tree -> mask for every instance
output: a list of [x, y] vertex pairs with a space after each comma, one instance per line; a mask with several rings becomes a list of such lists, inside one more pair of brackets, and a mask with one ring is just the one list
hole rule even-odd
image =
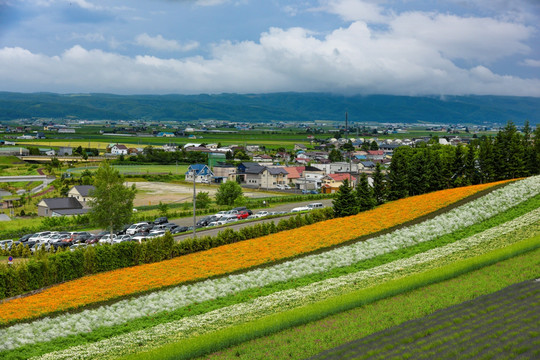
[[135, 185], [128, 187], [124, 185], [124, 179], [117, 170], [110, 166], [109, 161], [104, 161], [99, 167], [95, 175], [94, 183], [95, 189], [89, 195], [94, 199], [89, 201], [91, 208], [89, 214], [90, 220], [93, 225], [108, 229], [112, 235], [114, 230], [119, 230], [130, 221], [133, 211], [133, 202], [136, 193], [136, 189]]
[[365, 173], [361, 173], [358, 183], [356, 187], [356, 193], [358, 209], [359, 212], [365, 211], [371, 209], [375, 206], [375, 200], [372, 189], [369, 185], [368, 178]]
[[369, 150], [379, 150], [379, 148], [378, 143], [374, 140], [370, 143], [369, 148], [370, 146]]
[[408, 172], [409, 152], [410, 148], [406, 147], [402, 147], [395, 149], [389, 169], [388, 194], [388, 200], [396, 200], [402, 198], [407, 197], [409, 192], [408, 179]]
[[341, 152], [337, 149], [332, 149], [330, 152], [328, 157], [331, 162], [338, 162], [343, 161], [343, 158]]
[[377, 163], [376, 166], [375, 171], [373, 175], [373, 187], [374, 197], [377, 205], [383, 204], [385, 200], [385, 192], [386, 192], [384, 180], [380, 163]]
[[162, 203], [162, 201], [160, 201], [158, 205], [158, 211], [160, 216], [165, 217], [168, 215], [169, 205], [166, 203]]
[[242, 189], [240, 185], [236, 182], [232, 181], [228, 181], [222, 184], [221, 184], [217, 191], [216, 196], [216, 203], [219, 205], [233, 205], [236, 199], [243, 195]]
[[196, 196], [196, 208], [201, 209], [203, 209], [207, 207], [211, 202], [211, 200], [208, 192], [198, 192]]
[[354, 215], [358, 213], [358, 205], [357, 200], [355, 194], [351, 188], [348, 179], [345, 179], [342, 185], [340, 186], [335, 199], [333, 201], [333, 205], [334, 217], [342, 217], [347, 216]]

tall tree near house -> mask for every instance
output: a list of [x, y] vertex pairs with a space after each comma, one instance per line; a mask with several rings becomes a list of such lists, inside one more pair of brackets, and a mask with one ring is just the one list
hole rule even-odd
[[343, 161], [343, 157], [341, 153], [338, 149], [332, 149], [330, 152], [328, 157], [331, 162], [338, 162]]
[[356, 194], [358, 209], [359, 212], [369, 210], [375, 207], [376, 202], [374, 197], [373, 190], [369, 184], [367, 175], [365, 173], [361, 173], [359, 179], [358, 183], [356, 187]]
[[461, 144], [458, 144], [455, 149], [453, 165], [452, 167], [453, 173], [452, 178], [453, 182], [453, 186], [458, 187], [463, 185], [464, 172], [465, 168], [465, 153]]
[[411, 195], [419, 195], [427, 192], [429, 188], [429, 180], [431, 169], [429, 169], [429, 159], [427, 153], [427, 148], [419, 148], [415, 150], [410, 161], [409, 168], [408, 181], [409, 189], [408, 193]]
[[534, 132], [534, 140], [532, 150], [533, 153], [531, 161], [531, 166], [532, 174], [537, 175], [535, 174], [540, 174], [540, 126], [538, 123]]
[[479, 140], [478, 158], [478, 162], [480, 170], [480, 183], [486, 183], [495, 181], [496, 177], [496, 155], [494, 152], [494, 147], [493, 142], [491, 137], [483, 136]]
[[112, 233], [116, 230], [120, 230], [123, 226], [129, 222], [133, 213], [133, 201], [135, 197], [136, 191], [135, 185], [128, 187], [124, 185], [124, 179], [117, 170], [110, 166], [109, 161], [102, 162], [95, 175], [94, 182], [95, 190], [91, 191], [89, 195], [93, 199], [89, 201], [91, 208], [89, 215], [91, 223], [95, 226], [107, 229]]
[[479, 184], [479, 178], [476, 167], [476, 147], [474, 142], [470, 142], [467, 148], [467, 153], [465, 159], [465, 165], [464, 174], [466, 179], [464, 184]]
[[400, 147], [395, 150], [389, 167], [388, 184], [388, 200], [395, 200], [409, 196], [408, 174], [409, 160], [411, 149], [408, 147]]
[[525, 167], [523, 143], [521, 137], [512, 121], [509, 121], [503, 130], [498, 133], [495, 141], [495, 145], [498, 156], [497, 160], [499, 167], [498, 175], [500, 176], [499, 179], [509, 179], [519, 177], [525, 175]]
[[216, 195], [216, 203], [219, 205], [233, 205], [235, 201], [243, 196], [243, 192], [241, 186], [236, 182], [232, 181], [228, 181], [221, 184], [218, 189]]
[[532, 139], [532, 131], [528, 119], [525, 123], [523, 130], [523, 135], [522, 139], [523, 143], [524, 158], [525, 164], [525, 175], [529, 176], [538, 173], [538, 164], [535, 160], [535, 154], [534, 147]]
[[334, 200], [333, 201], [333, 205], [334, 217], [342, 217], [347, 216], [354, 215], [358, 213], [358, 206], [356, 197], [351, 187], [350, 187], [348, 179], [345, 179], [340, 187]]
[[380, 163], [377, 163], [373, 176], [373, 187], [374, 197], [377, 205], [384, 204], [386, 197], [386, 186]]

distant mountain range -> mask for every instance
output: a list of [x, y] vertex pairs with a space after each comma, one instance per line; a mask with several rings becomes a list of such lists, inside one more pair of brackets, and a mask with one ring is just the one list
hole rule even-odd
[[212, 95], [133, 95], [87, 94], [21, 93], [0, 92], [0, 120], [37, 117], [50, 118], [65, 118], [69, 117], [92, 120], [105, 119], [115, 120], [124, 119], [141, 119], [151, 121], [191, 121], [201, 119], [211, 119], [248, 122], [329, 120], [340, 121], [344, 120], [344, 113], [348, 112], [349, 120], [354, 122], [429, 123], [462, 124], [505, 124], [509, 119], [518, 125], [527, 120], [532, 124], [538, 123], [540, 108], [540, 98], [528, 97], [484, 96], [426, 96], [418, 97], [385, 95], [347, 96], [319, 93], [226, 94]]

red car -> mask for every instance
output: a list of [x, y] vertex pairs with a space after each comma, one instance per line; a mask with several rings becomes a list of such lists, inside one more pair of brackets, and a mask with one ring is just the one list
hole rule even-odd
[[244, 219], [248, 217], [250, 215], [248, 211], [239, 211], [237, 215], [237, 218], [240, 220]]

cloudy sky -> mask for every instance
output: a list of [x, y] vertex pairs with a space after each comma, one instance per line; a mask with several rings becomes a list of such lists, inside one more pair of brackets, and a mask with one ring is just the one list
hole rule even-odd
[[348, 94], [393, 94], [408, 95], [481, 94], [531, 96], [540, 97], [540, 0], [162, 0], [0, 0], [0, 91], [80, 93], [101, 92], [124, 94], [143, 94], [256, 93], [289, 91], [306, 92], [330, 92]]

